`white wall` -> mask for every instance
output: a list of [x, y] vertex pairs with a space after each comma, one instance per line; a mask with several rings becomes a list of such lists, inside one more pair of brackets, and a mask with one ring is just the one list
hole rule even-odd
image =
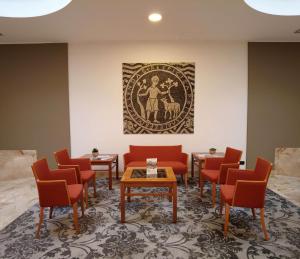
[[[130, 144], [145, 145], [165, 145], [182, 144], [185, 152], [190, 153], [194, 151], [207, 151], [209, 147], [215, 147], [222, 152], [226, 146], [236, 147], [243, 150], [245, 159], [246, 145], [247, 113], [247, 43], [241, 42], [195, 42], [191, 43], [157, 42], [109, 42], [94, 44], [69, 44], [69, 74], [71, 141], [72, 155], [77, 156], [90, 152], [93, 147], [99, 147], [101, 153], [119, 153], [121, 158], [121, 171], [123, 167], [122, 154], [126, 152]], [[184, 135], [123, 135], [122, 94], [122, 62], [195, 62], [196, 67], [195, 80], [195, 107], [194, 134]]]

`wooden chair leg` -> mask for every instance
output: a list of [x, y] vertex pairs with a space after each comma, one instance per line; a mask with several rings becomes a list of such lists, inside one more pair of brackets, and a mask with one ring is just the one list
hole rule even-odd
[[82, 193], [80, 201], [81, 208], [82, 214], [82, 218], [84, 215], [84, 210], [85, 212], [84, 205], [84, 200], [83, 193]]
[[216, 183], [213, 182], [212, 185], [212, 203], [213, 207], [215, 207], [216, 199]]
[[224, 232], [224, 236], [227, 237], [228, 226], [229, 222], [230, 214], [230, 205], [226, 203], [225, 206], [225, 217]]
[[264, 208], [261, 208], [260, 211], [260, 218], [262, 229], [264, 233], [265, 240], [269, 240], [269, 238], [266, 228], [264, 218]]
[[80, 233], [78, 221], [78, 209], [77, 202], [76, 202], [72, 205], [73, 209], [73, 217], [76, 233], [77, 234], [79, 234]]
[[188, 173], [186, 173], [184, 174], [185, 188], [188, 189]]
[[43, 222], [44, 212], [44, 207], [40, 207], [40, 212], [39, 219], [38, 228], [36, 234], [36, 238], [38, 238], [39, 240], [40, 236], [40, 229]]
[[98, 196], [96, 194], [96, 173], [93, 179], [93, 183], [94, 193], [94, 197]]
[[204, 183], [203, 177], [201, 177], [200, 180], [200, 196], [203, 197], [203, 193]]
[[50, 219], [52, 219], [53, 211], [53, 207], [50, 207], [49, 218]]
[[256, 215], [255, 208], [251, 208], [254, 221], [256, 219]]
[[223, 207], [224, 203], [222, 197], [220, 197], [220, 215], [222, 215]]
[[198, 182], [199, 190], [201, 187], [201, 179], [202, 179], [201, 175], [201, 171], [199, 168], [199, 177]]
[[84, 192], [85, 200], [86, 208], [88, 208], [88, 185], [86, 182], [84, 185]]

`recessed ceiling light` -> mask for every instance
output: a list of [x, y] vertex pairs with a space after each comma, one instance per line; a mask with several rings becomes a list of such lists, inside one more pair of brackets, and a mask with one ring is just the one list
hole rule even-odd
[[158, 22], [162, 19], [162, 15], [158, 13], [153, 13], [148, 16], [149, 21], [154, 22]]
[[261, 12], [274, 15], [289, 16], [295, 16], [300, 15], [300, 0], [244, 0], [247, 5], [256, 10]]
[[46, 15], [57, 11], [63, 8], [69, 4], [73, 0], [17, 0], [0, 0], [0, 17], [22, 18], [29, 17], [34, 17]]

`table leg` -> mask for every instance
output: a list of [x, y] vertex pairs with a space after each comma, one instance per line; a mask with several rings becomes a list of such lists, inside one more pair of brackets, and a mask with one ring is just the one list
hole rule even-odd
[[200, 158], [198, 164], [199, 180], [199, 189], [203, 183], [202, 184], [201, 173], [202, 165], [202, 161]]
[[172, 197], [173, 201], [173, 223], [176, 223], [177, 221], [177, 184], [175, 183], [173, 183], [173, 188], [172, 186], [173, 194], [173, 199]]
[[121, 219], [121, 223], [125, 223], [125, 187], [123, 183], [121, 183], [120, 186], [120, 205]]
[[116, 163], [116, 178], [118, 181], [119, 177], [119, 169], [118, 160], [118, 156], [117, 154]]
[[191, 158], [191, 177], [194, 178], [194, 156], [192, 153]]
[[[131, 188], [129, 187], [127, 187], [127, 194], [130, 194], [131, 190]], [[131, 202], [131, 197], [129, 196], [127, 196], [127, 201], [130, 202]]]
[[110, 162], [109, 167], [109, 190], [112, 190], [112, 165]]
[[168, 195], [169, 202], [172, 202], [172, 187], [169, 187], [169, 197]]

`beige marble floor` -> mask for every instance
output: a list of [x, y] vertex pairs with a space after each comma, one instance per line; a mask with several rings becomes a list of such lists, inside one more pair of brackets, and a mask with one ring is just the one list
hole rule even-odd
[[283, 175], [277, 175], [273, 173], [272, 172], [268, 183], [268, 188], [272, 190], [280, 195], [284, 197], [298, 206], [300, 206], [300, 177], [296, 177]]
[[33, 177], [24, 178], [15, 180], [7, 181], [1, 181], [0, 184], [0, 230], [10, 223], [24, 212], [33, 205], [38, 202], [38, 196], [36, 188], [36, 184]]
[[34, 204], [38, 201], [37, 195], [36, 186], [31, 167], [32, 163], [37, 160], [37, 154], [36, 150], [0, 150], [0, 230], [23, 213]]

